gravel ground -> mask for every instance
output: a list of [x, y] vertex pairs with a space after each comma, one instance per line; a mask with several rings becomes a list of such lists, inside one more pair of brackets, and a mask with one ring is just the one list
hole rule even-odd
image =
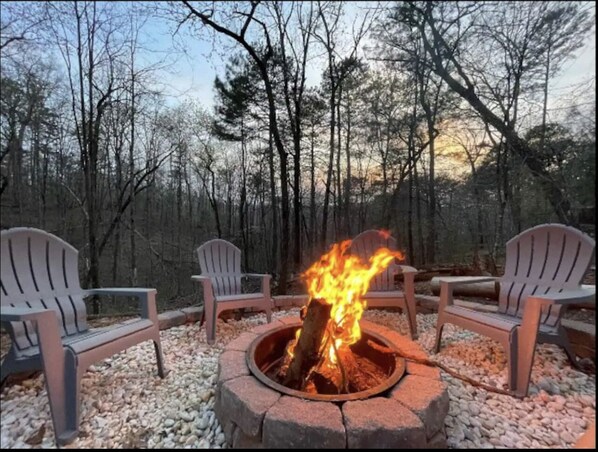
[[[224, 346], [242, 332], [265, 322], [265, 316], [261, 314], [240, 320], [219, 321], [217, 328], [217, 343], [210, 347], [205, 340], [205, 328], [198, 328], [198, 323], [177, 327], [161, 332], [167, 367], [172, 371], [164, 381], [157, 377], [153, 345], [149, 342], [133, 347], [92, 367], [82, 379], [82, 393], [80, 435], [68, 448], [218, 448], [224, 447], [224, 436], [213, 411], [218, 356]], [[596, 417], [595, 377], [573, 370], [558, 346], [542, 345], [537, 350], [529, 396], [523, 400], [488, 392], [465, 383], [442, 372], [442, 378], [449, 385], [450, 409], [446, 421], [448, 443], [450, 448], [548, 448], [571, 447]], [[42, 376], [6, 388], [1, 395], [1, 448], [56, 447], [45, 389]], [[447, 324], [443, 337], [443, 349], [432, 358], [463, 374], [500, 388], [506, 388], [506, 357], [499, 344], [486, 338]], [[397, 313], [380, 310], [368, 310], [364, 317], [407, 334], [405, 318]], [[418, 315], [419, 343], [430, 352], [434, 339], [436, 314]], [[288, 315], [289, 311], [274, 312], [275, 318]]]

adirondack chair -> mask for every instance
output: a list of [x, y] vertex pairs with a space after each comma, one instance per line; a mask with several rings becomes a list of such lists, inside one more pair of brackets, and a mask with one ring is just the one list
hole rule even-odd
[[[405, 265], [400, 265], [393, 262], [386, 270], [378, 274], [371, 280], [369, 290], [364, 297], [367, 301], [367, 307], [377, 307], [394, 306], [399, 307], [406, 313], [412, 339], [417, 338], [416, 308], [415, 301], [414, 278], [417, 272], [415, 268]], [[379, 247], [386, 247], [391, 250], [396, 250], [396, 239], [378, 230], [367, 230], [356, 236], [352, 241], [350, 252], [358, 256], [363, 260], [367, 261]], [[404, 276], [404, 291], [397, 290], [395, 283], [395, 275], [401, 272]]]
[[[233, 244], [221, 239], [214, 239], [203, 244], [197, 248], [197, 253], [201, 271], [201, 275], [192, 275], [191, 280], [202, 283], [203, 289], [204, 308], [200, 325], [206, 320], [207, 343], [211, 345], [215, 342], [216, 326], [216, 320], [221, 312], [228, 310], [250, 307], [257, 307], [266, 311], [267, 321], [271, 323], [271, 311], [272, 301], [270, 293], [270, 285], [271, 275], [246, 273], [241, 273], [241, 251]], [[241, 280], [245, 278], [261, 278], [261, 293], [242, 293]]]
[[[501, 343], [506, 351], [507, 357], [509, 390], [522, 397], [527, 394], [536, 343], [552, 343], [563, 347], [572, 364], [577, 366], [577, 361], [566, 332], [560, 322], [562, 315], [568, 304], [590, 301], [595, 297], [595, 288], [582, 287], [581, 282], [594, 256], [595, 242], [592, 238], [576, 229], [559, 224], [543, 224], [524, 231], [507, 242], [505, 272], [501, 278], [482, 277], [440, 278], [441, 291], [437, 324], [435, 351], [439, 353], [443, 326], [448, 322], [489, 337]], [[455, 285], [487, 281], [498, 280], [500, 285], [498, 313], [480, 312], [453, 304], [453, 290]]]
[[[143, 341], [150, 340], [154, 342], [160, 378], [165, 376], [161, 348], [154, 289], [130, 288], [112, 288], [84, 290], [80, 286], [78, 266], [78, 251], [60, 238], [39, 229], [27, 228], [12, 228], [1, 232], [0, 256], [1, 265], [0, 320], [12, 339], [11, 348], [0, 366], [2, 382], [12, 373], [36, 370], [42, 370], [44, 374], [56, 439], [59, 445], [68, 444], [76, 438], [79, 429], [80, 395], [80, 381], [87, 368], [92, 364]], [[114, 295], [136, 297], [140, 300], [141, 318], [104, 328], [90, 329], [87, 323], [84, 298], [91, 295]]]

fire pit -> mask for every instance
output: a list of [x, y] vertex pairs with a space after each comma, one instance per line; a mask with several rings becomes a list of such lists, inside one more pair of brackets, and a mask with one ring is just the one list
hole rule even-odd
[[[405, 374], [385, 391], [359, 396], [360, 400], [332, 401], [310, 400], [307, 394], [297, 396], [264, 383], [248, 368], [247, 359], [251, 347], [270, 335], [289, 327], [294, 330], [300, 321], [298, 316], [280, 318], [252, 329], [228, 344], [220, 356], [215, 411], [229, 447], [238, 448], [429, 448], [446, 448], [444, 420], [448, 412], [448, 393], [437, 369], [405, 360]], [[362, 319], [360, 323], [365, 335], [370, 334], [405, 355], [424, 359], [427, 355], [420, 346], [397, 332]]]
[[[391, 343], [386, 341], [384, 337], [372, 331], [362, 330], [362, 338], [353, 348], [358, 355], [372, 360], [387, 377], [378, 384], [368, 388], [344, 394], [309, 393], [290, 388], [279, 383], [268, 375], [282, 357], [285, 350], [284, 346], [294, 338], [297, 330], [302, 326], [298, 320], [294, 325], [284, 325], [256, 338], [250, 346], [246, 355], [247, 364], [252, 374], [266, 385], [281, 393], [310, 400], [338, 402], [363, 399], [383, 393], [395, 385], [405, 373], [405, 360], [398, 356], [398, 351], [393, 348]], [[379, 352], [380, 348], [394, 351], [397, 355]], [[379, 348], [375, 348], [370, 345], [373, 341]]]
[[[370, 280], [396, 259], [402, 259], [402, 253], [384, 248], [377, 249], [367, 263], [347, 252], [351, 242], [345, 241], [335, 245], [303, 274], [310, 299], [301, 310], [299, 317], [283, 323], [259, 327], [230, 344], [219, 360], [219, 376], [215, 410], [223, 428], [225, 437], [231, 447], [308, 448], [416, 448], [445, 446], [444, 420], [448, 410], [448, 395], [437, 370], [407, 365], [403, 357], [426, 359], [426, 355], [417, 345], [398, 334], [360, 321], [367, 304], [362, 296], [367, 292]], [[405, 372], [413, 374], [402, 379]]]

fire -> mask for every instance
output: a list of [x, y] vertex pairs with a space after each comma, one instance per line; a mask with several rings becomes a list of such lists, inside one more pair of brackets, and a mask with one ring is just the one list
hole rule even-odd
[[[327, 333], [324, 337], [322, 343], [321, 356], [325, 357], [322, 364], [332, 368], [336, 366], [339, 352], [357, 342], [361, 337], [360, 320], [366, 307], [366, 300], [362, 299], [368, 290], [371, 279], [377, 274], [386, 268], [395, 258], [404, 259], [403, 254], [397, 251], [392, 251], [387, 248], [379, 248], [371, 257], [367, 263], [362, 261], [359, 257], [346, 253], [352, 242], [347, 240], [333, 245], [328, 253], [324, 255], [306, 271], [302, 275], [307, 285], [310, 300], [317, 298], [324, 299], [327, 303], [332, 305], [331, 316], [327, 329]], [[300, 336], [301, 330], [297, 330], [296, 341]], [[289, 348], [291, 355], [293, 350]]]

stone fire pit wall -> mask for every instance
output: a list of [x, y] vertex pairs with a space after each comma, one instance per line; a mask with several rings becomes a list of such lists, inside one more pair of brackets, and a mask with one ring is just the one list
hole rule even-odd
[[[441, 381], [438, 369], [407, 361], [406, 374], [395, 386], [382, 396], [362, 400], [339, 403], [306, 400], [282, 394], [264, 385], [251, 374], [246, 364], [246, 351], [257, 336], [284, 324], [297, 323], [298, 317], [286, 317], [255, 328], [243, 334], [227, 345], [219, 361], [215, 412], [224, 432], [229, 447], [240, 448], [446, 448], [445, 418], [448, 412], [449, 400], [446, 384]], [[383, 336], [393, 343], [400, 351], [416, 357], [426, 358], [426, 353], [418, 344], [390, 329], [362, 320], [362, 326]]]

